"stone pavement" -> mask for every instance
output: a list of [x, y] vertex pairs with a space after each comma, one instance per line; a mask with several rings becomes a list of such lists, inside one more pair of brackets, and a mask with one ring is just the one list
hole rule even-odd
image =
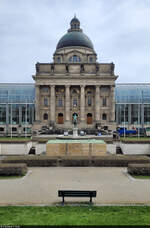
[[[97, 197], [92, 199], [95, 205], [127, 204], [150, 204], [150, 180], [136, 180], [129, 177], [125, 172], [127, 168], [120, 168], [116, 167], [111, 168], [107, 167], [48, 167], [44, 168], [29, 168], [29, 172], [27, 176], [19, 179], [4, 180], [0, 180], [0, 205], [55, 205], [60, 204], [62, 198], [58, 198], [57, 193], [59, 189], [97, 190]], [[90, 200], [87, 198], [66, 198], [66, 202], [71, 204], [77, 202], [87, 202]]]

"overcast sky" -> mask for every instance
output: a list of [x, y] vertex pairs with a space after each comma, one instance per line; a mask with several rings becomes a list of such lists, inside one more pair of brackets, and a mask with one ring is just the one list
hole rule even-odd
[[35, 72], [35, 62], [51, 62], [59, 39], [64, 35], [69, 27], [70, 21], [73, 17], [75, 13], [79, 20], [84, 33], [92, 40], [99, 62], [114, 62], [115, 66], [115, 74], [119, 76], [117, 83], [140, 82], [150, 82], [150, 0], [0, 0], [0, 82], [14, 82], [23, 83], [34, 82], [32, 76]]

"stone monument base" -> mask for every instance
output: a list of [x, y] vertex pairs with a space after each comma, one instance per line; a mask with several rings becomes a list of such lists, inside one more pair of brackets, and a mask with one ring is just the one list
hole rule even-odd
[[87, 140], [69, 140], [58, 139], [54, 140], [50, 140], [47, 142], [46, 149], [46, 155], [49, 156], [57, 156], [61, 157], [72, 156], [84, 156], [88, 157], [95, 156], [101, 156], [106, 155], [106, 143], [102, 140], [93, 140], [95, 139]]

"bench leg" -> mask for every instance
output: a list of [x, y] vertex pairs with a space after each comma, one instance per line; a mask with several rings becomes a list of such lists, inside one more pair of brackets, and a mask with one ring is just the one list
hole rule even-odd
[[92, 204], [92, 197], [90, 195], [90, 204]]
[[62, 205], [64, 205], [64, 196], [62, 196]]

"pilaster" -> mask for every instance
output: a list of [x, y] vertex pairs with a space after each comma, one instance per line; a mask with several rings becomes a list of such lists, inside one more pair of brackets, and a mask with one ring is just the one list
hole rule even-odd
[[80, 102], [80, 118], [81, 122], [84, 122], [85, 120], [85, 86], [83, 85], [79, 86], [81, 87]]
[[51, 85], [50, 88], [50, 95], [51, 93], [50, 102], [50, 109], [51, 117], [51, 121], [55, 122], [55, 85]]
[[115, 86], [111, 86], [111, 92], [110, 97], [111, 101], [110, 114], [110, 121], [113, 122], [115, 121]]
[[35, 97], [36, 95], [35, 104], [35, 119], [36, 121], [40, 121], [40, 87], [41, 86], [37, 85], [35, 87]]
[[98, 85], [96, 85], [95, 92], [95, 121], [98, 121], [96, 122], [100, 121], [100, 86]]
[[69, 122], [70, 120], [70, 85], [66, 85], [65, 88], [65, 110], [66, 122]]

